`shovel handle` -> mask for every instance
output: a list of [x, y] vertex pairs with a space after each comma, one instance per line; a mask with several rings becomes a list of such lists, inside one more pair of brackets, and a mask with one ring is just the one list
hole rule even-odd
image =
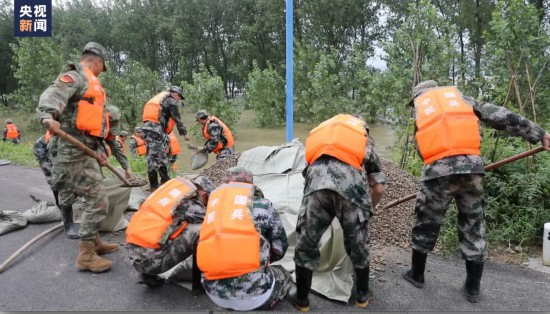
[[[486, 172], [494, 169], [496, 169], [509, 163], [535, 154], [545, 150], [542, 146], [540, 146], [524, 152], [510, 157], [505, 159], [489, 165], [483, 168]], [[404, 197], [391, 202], [387, 204], [383, 207], [376, 210], [385, 210], [392, 207], [400, 204], [407, 201], [416, 198], [416, 192], [415, 194], [411, 194]]]
[[[78, 148], [82, 150], [90, 156], [94, 158], [99, 162], [102, 162], [103, 160], [97, 153], [81, 142], [67, 133], [60, 129], [55, 134], [77, 146]], [[132, 186], [123, 175], [118, 172], [112, 165], [108, 164], [105, 166], [110, 170], [127, 186]]]

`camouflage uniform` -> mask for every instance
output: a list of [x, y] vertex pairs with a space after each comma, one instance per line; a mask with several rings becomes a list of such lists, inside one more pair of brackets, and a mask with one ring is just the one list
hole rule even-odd
[[[63, 207], [68, 207], [74, 204], [84, 209], [79, 235], [82, 241], [93, 241], [101, 223], [105, 217], [108, 207], [108, 201], [102, 181], [103, 179], [99, 164], [94, 158], [89, 156], [75, 145], [54, 135], [50, 140], [47, 147], [53, 164], [52, 185], [59, 190], [59, 204]], [[41, 94], [37, 110], [39, 119], [53, 118], [59, 122], [63, 131], [79, 140], [93, 150], [99, 153], [103, 146], [103, 138], [86, 135], [76, 128], [76, 110], [79, 100], [84, 94], [88, 86], [87, 78], [80, 64], [69, 63], [47, 89]]]
[[174, 119], [177, 128], [180, 135], [184, 136], [187, 134], [187, 130], [182, 121], [179, 113], [178, 106], [181, 102], [180, 100], [176, 100], [170, 96], [167, 96], [161, 103], [161, 113], [159, 119], [160, 124], [152, 121], [145, 121], [142, 128], [147, 149], [147, 167], [149, 174], [149, 179], [153, 189], [156, 188], [154, 178], [157, 178], [157, 171], [159, 171], [161, 178], [161, 184], [169, 180], [167, 169], [169, 163], [167, 154], [166, 154], [169, 141], [168, 134], [164, 131], [168, 122], [170, 117]]
[[374, 142], [369, 136], [364, 156], [363, 167], [363, 172], [331, 156], [323, 156], [304, 169], [305, 185], [303, 198], [296, 227], [297, 237], [294, 260], [297, 265], [314, 271], [319, 265], [320, 252], [318, 248], [318, 244], [323, 234], [329, 226], [334, 218], [338, 217], [344, 233], [344, 243], [347, 253], [356, 269], [362, 269], [367, 267], [369, 261], [368, 244], [368, 222], [372, 214], [372, 207], [369, 185], [385, 184], [386, 177], [382, 170], [381, 163], [374, 149]]
[[[167, 271], [186, 259], [193, 253], [198, 241], [200, 228], [206, 214], [206, 210], [205, 206], [199, 198], [198, 193], [191, 198], [184, 200], [178, 206], [174, 212], [175, 216], [188, 223], [188, 224], [179, 236], [172, 240], [170, 240], [162, 247], [158, 249], [153, 249], [141, 247], [133, 244], [128, 244], [127, 248], [134, 267], [139, 273], [150, 275], [157, 275]], [[215, 188], [212, 182], [204, 176], [199, 176], [190, 180], [209, 194]]]
[[[458, 228], [460, 247], [464, 258], [468, 261], [483, 262], [485, 258], [487, 247], [486, 240], [483, 201], [483, 184], [484, 166], [481, 156], [475, 155], [458, 155], [440, 159], [423, 166], [421, 178], [421, 187], [417, 194], [415, 211], [416, 215], [415, 224], [412, 231], [412, 248], [424, 254], [431, 252], [435, 245], [446, 209], [454, 197], [458, 210]], [[546, 132], [531, 121], [503, 107], [478, 101], [468, 96], [463, 99], [471, 105], [476, 116], [483, 122], [494, 129], [503, 130], [512, 135], [521, 137], [533, 144], [540, 142]], [[423, 87], [428, 88], [436, 87], [436, 85]], [[433, 80], [426, 83], [436, 84]]]
[[[227, 147], [227, 139], [223, 135], [223, 128], [219, 123], [214, 120], [208, 122], [207, 128], [207, 132], [210, 136], [210, 139], [204, 144], [203, 151], [210, 153], [215, 149], [220, 141], [224, 146], [217, 152], [216, 157], [218, 159], [227, 157], [235, 153], [234, 146]], [[208, 114], [203, 109], [196, 113], [197, 118], [200, 116], [208, 118]]]
[[127, 158], [125, 154], [122, 146], [116, 138], [114, 134], [119, 132], [118, 131], [120, 127], [119, 123], [121, 115], [120, 109], [114, 105], [106, 104], [106, 107], [109, 113], [109, 123], [110, 127], [109, 132], [105, 139], [105, 144], [109, 146], [112, 154], [116, 159], [124, 170], [127, 170], [129, 166]]
[[33, 147], [33, 153], [42, 171], [46, 178], [46, 180], [49, 186], [52, 187], [52, 183], [51, 179], [52, 173], [52, 162], [47, 148], [47, 144], [45, 140], [45, 136], [43, 135], [36, 141]]
[[[129, 145], [129, 149], [133, 157], [137, 157], [137, 147], [138, 145], [136, 140], [132, 137], [130, 139]], [[143, 139], [143, 134], [141, 128], [138, 128], [136, 127], [137, 130], [135, 130], [133, 136], [137, 136]]]
[[[256, 186], [254, 195], [252, 214], [256, 226], [261, 235], [260, 250], [260, 269], [237, 277], [214, 280], [207, 280], [203, 275], [203, 285], [211, 300], [219, 306], [238, 310], [271, 309], [280, 301], [284, 299], [292, 284], [291, 276], [282, 266], [270, 266], [268, 265], [283, 258], [288, 247], [288, 242], [282, 222], [277, 212], [270, 201], [264, 198], [260, 190]], [[240, 167], [234, 167], [227, 170], [225, 182], [241, 182], [252, 183], [252, 173]], [[264, 295], [270, 293], [266, 301], [252, 308], [251, 302], [256, 297]]]

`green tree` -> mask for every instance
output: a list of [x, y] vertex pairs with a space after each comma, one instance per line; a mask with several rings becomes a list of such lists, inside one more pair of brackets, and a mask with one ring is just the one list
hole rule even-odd
[[285, 108], [285, 80], [275, 70], [270, 67], [261, 71], [257, 66], [249, 75], [247, 84], [245, 89], [246, 103], [248, 107], [255, 110], [256, 114], [255, 124], [260, 127], [284, 125], [286, 115]]

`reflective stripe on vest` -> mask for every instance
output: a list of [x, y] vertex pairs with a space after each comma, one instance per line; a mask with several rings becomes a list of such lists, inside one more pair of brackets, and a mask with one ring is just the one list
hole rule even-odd
[[176, 135], [175, 136], [174, 132], [170, 132], [172, 133], [169, 133], [170, 142], [169, 144], [171, 152], [171, 155], [177, 155], [181, 152], [181, 148], [179, 142]]
[[478, 119], [473, 111], [473, 107], [466, 103], [461, 94], [455, 86], [443, 87], [435, 88], [418, 96], [414, 101], [416, 116], [415, 122], [417, 127], [415, 138], [421, 157], [425, 164], [429, 164], [436, 160], [455, 155], [480, 155], [480, 139]]
[[314, 163], [317, 159], [323, 155], [331, 156], [357, 169], [361, 170], [368, 138], [367, 135], [365, 122], [353, 116], [344, 114], [340, 114], [323, 122], [315, 128], [311, 130], [306, 140], [305, 151], [305, 157], [308, 164]]
[[132, 135], [132, 137], [136, 142], [136, 147], [137, 155], [140, 156], [145, 155], [147, 151], [145, 140], [140, 137], [136, 135]]
[[257, 270], [260, 266], [260, 235], [255, 226], [251, 211], [253, 192], [254, 188], [252, 184], [231, 182], [233, 183], [223, 184], [210, 194], [206, 215], [201, 227], [197, 252], [197, 260], [199, 268], [203, 271], [206, 279], [214, 280], [239, 276]]
[[76, 128], [92, 136], [100, 137], [102, 136], [104, 123], [108, 126], [108, 119], [104, 112], [104, 104], [106, 97], [104, 90], [96, 76], [92, 73], [90, 69], [83, 67], [84, 73], [86, 74], [87, 78], [88, 87], [78, 104], [76, 118]]
[[7, 124], [6, 127], [7, 131], [6, 136], [7, 139], [15, 139], [19, 137], [19, 132], [14, 124]]
[[208, 125], [213, 121], [217, 122], [222, 128], [222, 135], [227, 141], [226, 145], [222, 144], [221, 138], [217, 145], [213, 150], [214, 153], [218, 154], [221, 149], [226, 148], [233, 147], [234, 145], [234, 139], [232, 134], [230, 130], [221, 120], [214, 116], [210, 116], [203, 127], [203, 135], [207, 141], [211, 139], [210, 133], [209, 135], [208, 130]]
[[181, 233], [187, 224], [183, 221], [174, 218], [174, 212], [177, 207], [184, 199], [188, 199], [196, 194], [196, 188], [194, 184], [188, 180], [182, 177], [176, 177], [163, 184], [148, 197], [133, 216], [130, 221], [126, 231], [126, 242], [147, 248], [157, 249], [164, 245], [168, 239], [173, 239]]
[[[168, 97], [171, 93], [164, 91], [155, 96], [147, 102], [144, 106], [143, 114], [142, 119], [143, 122], [150, 121], [158, 124], [160, 123], [161, 105], [162, 101]], [[175, 125], [175, 121], [171, 116], [167, 123], [165, 130], [166, 133], [171, 133]]]

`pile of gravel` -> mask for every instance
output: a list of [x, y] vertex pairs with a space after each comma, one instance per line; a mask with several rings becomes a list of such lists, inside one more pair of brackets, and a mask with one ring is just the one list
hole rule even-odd
[[237, 152], [227, 157], [218, 160], [213, 164], [209, 167], [204, 169], [200, 174], [205, 176], [209, 178], [215, 186], [220, 186], [223, 182], [224, 175], [226, 170], [232, 167], [236, 166], [241, 153]]
[[[414, 213], [415, 199], [413, 199], [382, 211], [378, 210], [374, 210], [374, 215], [369, 223], [370, 247], [377, 248], [394, 245], [403, 248], [410, 248], [411, 231], [414, 221]], [[386, 183], [384, 195], [380, 202], [379, 208], [395, 200], [417, 192], [419, 185], [418, 179], [392, 162], [382, 160], [383, 170], [388, 178], [388, 182]]]

